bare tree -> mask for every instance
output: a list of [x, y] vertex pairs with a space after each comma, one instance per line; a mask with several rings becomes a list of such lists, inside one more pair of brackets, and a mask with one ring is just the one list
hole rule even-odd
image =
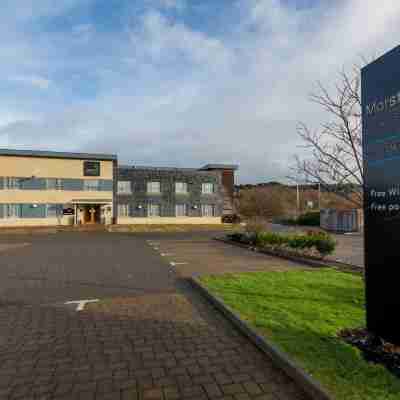
[[286, 212], [287, 203], [281, 190], [270, 188], [254, 188], [252, 189], [242, 190], [239, 195], [238, 202], [238, 209], [240, 214], [246, 218], [257, 217], [268, 219], [275, 217], [282, 217]]
[[310, 157], [305, 160], [295, 155], [295, 163], [291, 170], [294, 175], [290, 178], [300, 177], [303, 182], [321, 185], [322, 190], [334, 192], [350, 201], [356, 207], [361, 207], [362, 203], [363, 182], [362, 145], [361, 105], [360, 84], [361, 80], [360, 69], [356, 67], [349, 72], [344, 71], [340, 72], [334, 90], [330, 91], [319, 81], [317, 91], [310, 95], [310, 100], [319, 105], [326, 111], [329, 117], [328, 122], [324, 123], [316, 130], [312, 130], [304, 123], [299, 124], [297, 130], [304, 143], [304, 147], [310, 151]]

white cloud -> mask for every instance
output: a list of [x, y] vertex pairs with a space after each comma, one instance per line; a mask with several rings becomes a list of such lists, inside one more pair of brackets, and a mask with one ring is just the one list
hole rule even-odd
[[180, 57], [183, 57], [195, 64], [200, 65], [205, 63], [210, 66], [222, 62], [227, 62], [230, 56], [230, 52], [219, 39], [210, 37], [203, 33], [192, 30], [182, 23], [178, 23], [170, 20], [165, 17], [159, 12], [154, 11], [145, 14], [142, 18], [140, 28], [132, 31], [131, 36], [134, 51], [138, 52], [143, 56], [149, 56], [153, 62], [180, 62]]
[[11, 81], [19, 83], [26, 85], [28, 85], [44, 90], [49, 88], [51, 84], [50, 80], [40, 76], [29, 75], [27, 76], [20, 75], [18, 76], [14, 76], [9, 79]]

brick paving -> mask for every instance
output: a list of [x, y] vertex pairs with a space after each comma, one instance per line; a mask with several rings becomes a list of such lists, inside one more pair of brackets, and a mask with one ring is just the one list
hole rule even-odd
[[[53, 304], [28, 303], [28, 297], [24, 297], [25, 302], [20, 305], [5, 302], [0, 308], [0, 400], [106, 399], [131, 400], [214, 399], [239, 400], [243, 399], [294, 400], [307, 399], [306, 395], [267, 358], [234, 328], [199, 295], [175, 274], [163, 275], [162, 270], [168, 270], [168, 264], [141, 239], [119, 236], [112, 239], [121, 254], [114, 259], [125, 273], [125, 264], [137, 269], [149, 270], [149, 274], [136, 272], [136, 285], [144, 288], [140, 293], [121, 288], [119, 297], [116, 289], [101, 299], [100, 303], [90, 303], [81, 313], [65, 307], [58, 301]], [[36, 252], [44, 249], [43, 240], [58, 246], [68, 246], [65, 236], [49, 239], [32, 239], [32, 246], [20, 250], [35, 266], [44, 261]], [[101, 260], [109, 249], [97, 254], [91, 250], [80, 255], [80, 269], [90, 264], [91, 271], [108, 276], [101, 268], [107, 267]], [[127, 250], [137, 250], [141, 262], [132, 262], [132, 256], [126, 261]], [[67, 252], [63, 252], [64, 263], [72, 268], [77, 259], [73, 256], [69, 259]], [[160, 268], [160, 275], [156, 280], [156, 287], [146, 280]], [[98, 245], [94, 236], [86, 245], [106, 246], [101, 236]], [[56, 300], [76, 292], [63, 288]], [[105, 295], [100, 287], [95, 294]], [[11, 251], [6, 253], [11, 261]], [[39, 261], [33, 261], [35, 253]], [[78, 246], [74, 237], [71, 242]]]
[[150, 399], [249, 399], [298, 400], [307, 398], [292, 381], [279, 371], [246, 339], [234, 330], [223, 318], [193, 292], [184, 293], [148, 294], [129, 298], [117, 298], [89, 305], [80, 313], [57, 307], [0, 307], [0, 399], [15, 399]]

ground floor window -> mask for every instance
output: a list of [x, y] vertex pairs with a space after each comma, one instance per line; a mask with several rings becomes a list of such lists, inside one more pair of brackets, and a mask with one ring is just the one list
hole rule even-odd
[[8, 219], [28, 218], [55, 218], [61, 216], [63, 212], [63, 204], [45, 204], [25, 203], [23, 204], [4, 204], [0, 205], [0, 217]]
[[11, 219], [20, 217], [20, 205], [14, 204], [5, 204], [4, 206], [3, 204], [4, 216], [5, 218], [9, 218]]
[[175, 213], [176, 217], [183, 217], [187, 215], [187, 208], [186, 204], [176, 204], [175, 207]]
[[119, 204], [118, 207], [118, 216], [121, 217], [128, 217], [129, 215], [129, 204]]
[[47, 204], [46, 216], [50, 218], [54, 218], [59, 217], [63, 215], [63, 208], [64, 208], [62, 204]]
[[158, 204], [149, 204], [148, 207], [148, 217], [159, 217], [160, 215], [160, 205]]
[[201, 207], [202, 216], [205, 217], [213, 217], [215, 214], [215, 206], [213, 205], [206, 204], [202, 204]]
[[46, 218], [46, 204], [23, 204], [19, 207], [21, 207], [20, 212], [20, 217], [23, 218]]

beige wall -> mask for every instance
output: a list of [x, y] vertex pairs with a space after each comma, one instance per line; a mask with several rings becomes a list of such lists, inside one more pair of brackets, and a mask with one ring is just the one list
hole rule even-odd
[[83, 160], [31, 157], [7, 156], [0, 156], [0, 175], [4, 177], [30, 177], [34, 176], [38, 178], [62, 178], [95, 179], [112, 179], [113, 175], [113, 161], [100, 161], [101, 176], [97, 177], [85, 177], [83, 174]]
[[0, 219], [0, 227], [13, 227], [36, 226], [47, 226], [68, 225], [72, 225], [74, 216], [64, 216], [59, 219], [55, 218], [33, 218], [27, 219], [29, 218], [17, 219]]
[[222, 224], [221, 217], [172, 217], [157, 217], [145, 218], [123, 217], [118, 217], [118, 224], [122, 225], [141, 224], [156, 224], [160, 225], [165, 224]]
[[112, 201], [113, 192], [79, 191], [68, 191], [46, 190], [0, 190], [0, 204], [15, 203], [35, 203], [39, 204], [52, 203], [69, 203], [76, 199], [104, 199]]

